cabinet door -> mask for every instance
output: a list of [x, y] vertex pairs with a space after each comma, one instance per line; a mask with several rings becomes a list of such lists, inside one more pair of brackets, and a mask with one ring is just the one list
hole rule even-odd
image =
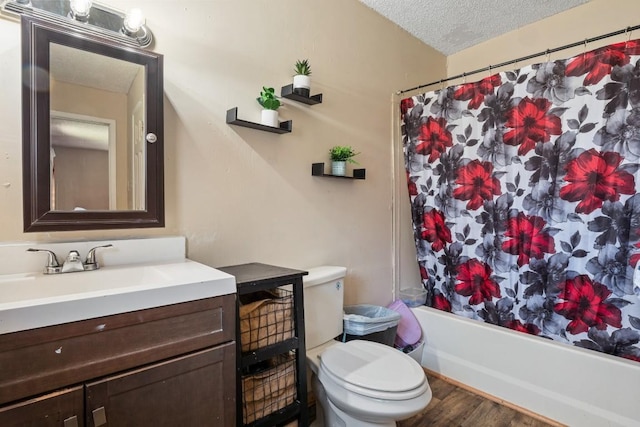
[[104, 379], [86, 385], [86, 425], [93, 427], [109, 426], [114, 427], [138, 427], [215, 426], [235, 426], [235, 341], [224, 345], [194, 353]]
[[72, 388], [63, 390], [14, 404], [0, 407], [0, 426], [5, 427], [80, 427], [84, 426], [84, 392], [82, 386]]

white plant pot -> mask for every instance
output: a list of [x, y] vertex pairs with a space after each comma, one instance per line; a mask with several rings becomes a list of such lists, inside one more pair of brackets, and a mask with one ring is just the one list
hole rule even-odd
[[345, 176], [346, 170], [346, 161], [332, 161], [332, 175], [341, 176]]
[[277, 110], [275, 110], [263, 109], [261, 115], [261, 124], [268, 126], [275, 127], [279, 127], [279, 115]]
[[310, 89], [310, 83], [311, 81], [310, 76], [306, 75], [295, 75], [293, 79], [293, 87], [294, 89], [301, 88], [306, 89]]

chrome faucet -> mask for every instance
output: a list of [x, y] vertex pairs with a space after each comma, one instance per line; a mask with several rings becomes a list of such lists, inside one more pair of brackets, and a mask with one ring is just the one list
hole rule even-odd
[[44, 270], [44, 274], [52, 274], [67, 273], [81, 271], [89, 271], [96, 270], [100, 267], [95, 258], [95, 251], [99, 248], [113, 247], [112, 243], [106, 245], [97, 246], [89, 250], [84, 264], [81, 260], [80, 253], [76, 250], [71, 250], [64, 261], [63, 265], [60, 265], [54, 252], [50, 250], [30, 248], [26, 251], [33, 252], [44, 252], [48, 253], [47, 263]]
[[95, 251], [100, 248], [106, 248], [114, 246], [111, 244], [105, 244], [107, 245], [97, 246], [91, 249], [90, 250], [87, 255], [84, 265], [84, 270], [89, 271], [96, 270], [99, 268], [99, 264], [97, 262], [95, 258]]
[[54, 252], [44, 249], [40, 249], [30, 248], [26, 251], [33, 252], [47, 252], [48, 254], [47, 263], [44, 270], [44, 274], [53, 274], [62, 273], [62, 267], [60, 265]]
[[62, 266], [61, 273], [67, 273], [71, 272], [84, 271], [84, 266], [81, 259], [78, 250], [73, 250], [69, 252]]

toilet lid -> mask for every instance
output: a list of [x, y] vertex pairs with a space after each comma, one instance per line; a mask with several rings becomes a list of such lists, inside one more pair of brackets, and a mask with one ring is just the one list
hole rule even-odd
[[354, 386], [372, 391], [380, 391], [386, 393], [397, 393], [411, 391], [421, 387], [425, 382], [425, 375], [421, 366], [410, 357], [400, 351], [388, 346], [378, 343], [360, 340], [354, 340], [341, 345], [337, 345], [329, 348], [320, 355], [321, 365], [332, 377]]

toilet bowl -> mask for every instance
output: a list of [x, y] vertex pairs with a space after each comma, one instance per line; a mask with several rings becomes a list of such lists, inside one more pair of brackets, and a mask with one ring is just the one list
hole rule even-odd
[[396, 426], [396, 421], [408, 418], [424, 409], [431, 399], [432, 393], [421, 366], [407, 355], [386, 345], [367, 341], [356, 340], [346, 343], [337, 342], [324, 348], [313, 361], [314, 354], [309, 357], [309, 363], [314, 373], [312, 380], [315, 395], [324, 413], [325, 425], [329, 427], [345, 425], [351, 427], [380, 426]]
[[[344, 343], [334, 340], [342, 331], [342, 315], [344, 267], [319, 267], [308, 269], [309, 275], [305, 277], [305, 330], [307, 337], [307, 360], [312, 372], [311, 383], [318, 404], [317, 413], [322, 412], [323, 425], [314, 422], [313, 426], [340, 427], [395, 427], [397, 421], [411, 417], [426, 407], [433, 396], [422, 367], [409, 356], [389, 346], [369, 341], [355, 340]], [[334, 321], [337, 315], [340, 322]]]

